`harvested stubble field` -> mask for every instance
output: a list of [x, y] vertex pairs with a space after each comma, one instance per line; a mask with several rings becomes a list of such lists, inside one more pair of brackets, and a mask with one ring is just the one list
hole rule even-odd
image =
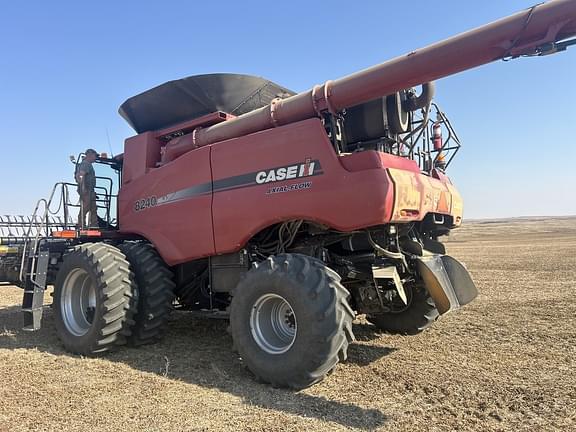
[[480, 297], [465, 309], [444, 317], [432, 329], [418, 336], [408, 337], [383, 335], [361, 320], [354, 327], [359, 342], [351, 346], [349, 360], [324, 382], [302, 392], [280, 391], [254, 381], [231, 350], [231, 340], [226, 331], [226, 323], [194, 319], [184, 313], [174, 314], [167, 339], [159, 344], [139, 349], [124, 349], [100, 359], [83, 358], [65, 353], [54, 334], [50, 309], [46, 309], [43, 329], [35, 334], [20, 331], [21, 318], [18, 308], [21, 291], [12, 287], [0, 287], [0, 431], [44, 430], [113, 431], [256, 430], [408, 430], [412, 431], [455, 430], [576, 430], [576, 218], [543, 219], [471, 222], [449, 237], [448, 252], [466, 263], [480, 290]]

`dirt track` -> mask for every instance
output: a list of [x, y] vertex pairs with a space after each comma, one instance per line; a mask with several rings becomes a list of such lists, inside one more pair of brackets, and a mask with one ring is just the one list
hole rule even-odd
[[0, 286], [0, 431], [41, 430], [87, 430], [172, 431], [195, 430], [417, 430], [576, 430], [576, 218], [468, 224], [449, 239], [448, 252], [466, 263], [482, 293], [475, 302], [459, 312], [444, 317], [430, 330], [414, 338], [377, 334], [371, 326], [360, 322], [354, 328], [359, 341], [351, 347], [349, 363], [343, 364], [324, 382], [300, 393], [274, 389], [255, 382], [233, 354], [225, 322], [201, 321], [180, 313], [175, 315], [165, 342], [141, 349], [125, 349], [101, 359], [89, 359], [65, 354], [54, 335], [51, 312], [46, 310], [43, 330], [37, 333], [22, 333], [19, 308], [21, 290]]

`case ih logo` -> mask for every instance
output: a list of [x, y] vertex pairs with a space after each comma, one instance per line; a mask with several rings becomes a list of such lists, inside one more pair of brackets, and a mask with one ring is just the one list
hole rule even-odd
[[[186, 188], [171, 192], [157, 197], [153, 196], [137, 200], [134, 204], [133, 209], [137, 212], [154, 207], [192, 198], [198, 196], [231, 191], [244, 188], [252, 187], [275, 182], [286, 181], [299, 178], [322, 175], [323, 171], [320, 161], [308, 158], [302, 163], [270, 169], [257, 172], [249, 172], [231, 177], [222, 178], [212, 181], [204, 183], [192, 185]], [[308, 189], [312, 186], [312, 182], [308, 181], [299, 183], [289, 184], [277, 187], [269, 187], [266, 194], [270, 194]]]
[[256, 174], [256, 183], [261, 184], [287, 180], [315, 175], [315, 168], [319, 165], [317, 161], [312, 161], [311, 159], [307, 159], [304, 163], [282, 167], [264, 171], [261, 171]]

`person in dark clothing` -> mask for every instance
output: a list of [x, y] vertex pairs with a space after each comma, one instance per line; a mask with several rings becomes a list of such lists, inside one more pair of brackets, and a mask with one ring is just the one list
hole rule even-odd
[[78, 225], [80, 229], [86, 228], [86, 215], [89, 214], [89, 222], [88, 227], [98, 227], [98, 221], [96, 199], [95, 189], [96, 183], [96, 178], [94, 169], [92, 163], [97, 159], [98, 153], [92, 149], [87, 149], [84, 157], [81, 163], [76, 166], [75, 178], [78, 185], [77, 190], [80, 196], [80, 209]]

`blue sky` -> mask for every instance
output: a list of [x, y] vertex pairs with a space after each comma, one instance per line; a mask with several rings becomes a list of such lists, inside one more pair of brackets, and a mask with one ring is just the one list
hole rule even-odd
[[[95, 1], [24, 1], [0, 3], [0, 135], [1, 161], [0, 214], [30, 214], [37, 199], [48, 194], [53, 183], [62, 179], [72, 180], [72, 167], [67, 157], [89, 147], [108, 152], [107, 130], [115, 153], [121, 152], [123, 140], [134, 133], [116, 111], [126, 98], [166, 81], [200, 73], [233, 72], [260, 75], [300, 92], [316, 84], [340, 77], [531, 6], [533, 2], [520, 0], [448, 1], [289, 1], [196, 2], [188, 1]], [[547, 57], [494, 63], [437, 81], [437, 101], [452, 121], [464, 145], [448, 172], [465, 199], [465, 218], [576, 214], [576, 85], [576, 46], [564, 53]]]

